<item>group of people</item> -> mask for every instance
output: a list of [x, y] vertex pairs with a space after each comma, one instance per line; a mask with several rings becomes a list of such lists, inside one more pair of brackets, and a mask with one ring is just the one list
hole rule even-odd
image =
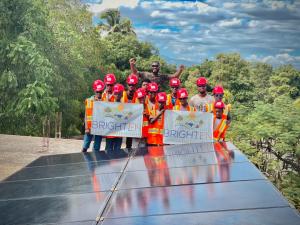
[[[94, 95], [86, 99], [85, 104], [85, 129], [84, 142], [82, 150], [83, 152], [87, 151], [93, 138], [94, 142], [93, 151], [100, 151], [101, 142], [103, 137], [98, 135], [92, 135], [91, 132], [93, 109], [93, 105], [95, 101], [117, 102], [128, 103], [143, 104], [144, 110], [143, 114], [142, 137], [138, 140], [139, 146], [147, 145], [158, 146], [163, 145], [164, 118], [165, 110], [198, 111], [213, 113], [214, 117], [213, 124], [214, 129], [213, 136], [216, 141], [224, 141], [227, 128], [228, 128], [231, 121], [230, 114], [230, 105], [225, 105], [222, 100], [224, 95], [224, 90], [222, 86], [215, 86], [213, 90], [213, 97], [207, 93], [207, 79], [204, 77], [199, 77], [196, 82], [199, 92], [188, 101], [189, 95], [187, 90], [181, 87], [181, 82], [179, 78], [185, 66], [180, 66], [176, 73], [169, 75], [159, 74], [160, 66], [159, 62], [152, 63], [152, 72], [139, 72], [135, 67], [135, 59], [130, 59], [130, 66], [132, 73], [126, 78], [126, 89], [122, 84], [118, 83], [114, 74], [106, 74], [103, 80], [95, 80], [93, 84]], [[121, 148], [122, 142], [122, 137], [116, 137], [106, 136], [106, 145], [105, 150], [108, 152], [113, 152]], [[171, 93], [161, 92], [158, 90], [165, 82], [169, 82]], [[132, 148], [133, 138], [126, 137], [126, 148]], [[139, 80], [141, 80], [141, 86], [139, 87]]]

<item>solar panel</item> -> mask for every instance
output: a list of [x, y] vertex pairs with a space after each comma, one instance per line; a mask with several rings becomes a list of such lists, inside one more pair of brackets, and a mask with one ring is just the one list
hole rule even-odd
[[195, 225], [199, 224], [204, 225], [222, 225], [226, 224], [251, 225], [299, 225], [299, 217], [297, 212], [288, 207], [284, 207], [278, 208], [274, 208], [260, 209], [219, 211], [198, 213], [170, 214], [150, 216], [127, 217], [125, 218], [105, 218], [103, 225], [126, 225], [139, 224], [156, 225], [160, 224], [183, 225]]

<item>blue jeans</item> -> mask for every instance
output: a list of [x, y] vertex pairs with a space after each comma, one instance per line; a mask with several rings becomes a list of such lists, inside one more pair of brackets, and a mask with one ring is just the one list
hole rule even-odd
[[83, 149], [87, 150], [90, 146], [90, 144], [94, 136], [94, 140], [93, 151], [100, 151], [101, 144], [102, 138], [102, 136], [89, 134], [90, 133], [86, 133], [84, 136], [84, 138]]
[[108, 153], [113, 153], [119, 151], [121, 148], [122, 143], [122, 139], [121, 137], [118, 137], [114, 138], [106, 138], [106, 145], [105, 149], [107, 152]]

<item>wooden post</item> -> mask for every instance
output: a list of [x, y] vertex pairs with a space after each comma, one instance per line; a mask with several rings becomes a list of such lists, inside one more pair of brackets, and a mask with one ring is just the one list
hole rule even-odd
[[62, 117], [62, 112], [56, 112], [55, 125], [55, 138], [57, 138], [61, 139], [61, 133]]
[[47, 152], [49, 149], [50, 142], [49, 142], [51, 126], [50, 128], [50, 117], [46, 116], [45, 117], [43, 120], [43, 140], [42, 147], [44, 148], [46, 147]]

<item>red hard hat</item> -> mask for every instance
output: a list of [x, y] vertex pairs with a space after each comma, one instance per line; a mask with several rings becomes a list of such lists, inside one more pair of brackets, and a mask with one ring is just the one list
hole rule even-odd
[[128, 76], [126, 81], [128, 85], [129, 84], [133, 84], [134, 85], [138, 83], [138, 77], [134, 74], [132, 74]]
[[114, 84], [116, 82], [116, 78], [114, 74], [106, 74], [104, 78], [104, 82], [106, 85], [109, 84]]
[[184, 88], [182, 88], [178, 90], [177, 95], [179, 99], [183, 98], [187, 98], [188, 97], [188, 93], [186, 89]]
[[166, 102], [167, 100], [167, 96], [165, 92], [161, 92], [157, 94], [157, 101], [160, 102]]
[[224, 109], [225, 108], [225, 104], [221, 101], [217, 101], [217, 103], [216, 101], [214, 107], [220, 109]]
[[173, 87], [179, 87], [181, 83], [179, 79], [177, 78], [172, 78], [170, 81], [170, 86]]
[[115, 84], [113, 89], [113, 93], [117, 94], [123, 92], [124, 90], [124, 86], [121, 84]]
[[224, 90], [222, 86], [215, 86], [213, 90], [213, 94], [224, 94]]
[[149, 92], [157, 92], [158, 91], [158, 87], [157, 83], [153, 82], [152, 82], [148, 84], [147, 89]]
[[95, 80], [93, 83], [93, 90], [97, 92], [104, 90], [105, 85], [103, 81], [101, 80]]
[[204, 77], [199, 77], [197, 80], [196, 84], [198, 85], [196, 86], [202, 85], [206, 85], [207, 83], [207, 79]]
[[144, 88], [139, 88], [139, 90], [138, 88], [136, 92], [137, 98], [141, 98], [146, 96], [147, 94]]

